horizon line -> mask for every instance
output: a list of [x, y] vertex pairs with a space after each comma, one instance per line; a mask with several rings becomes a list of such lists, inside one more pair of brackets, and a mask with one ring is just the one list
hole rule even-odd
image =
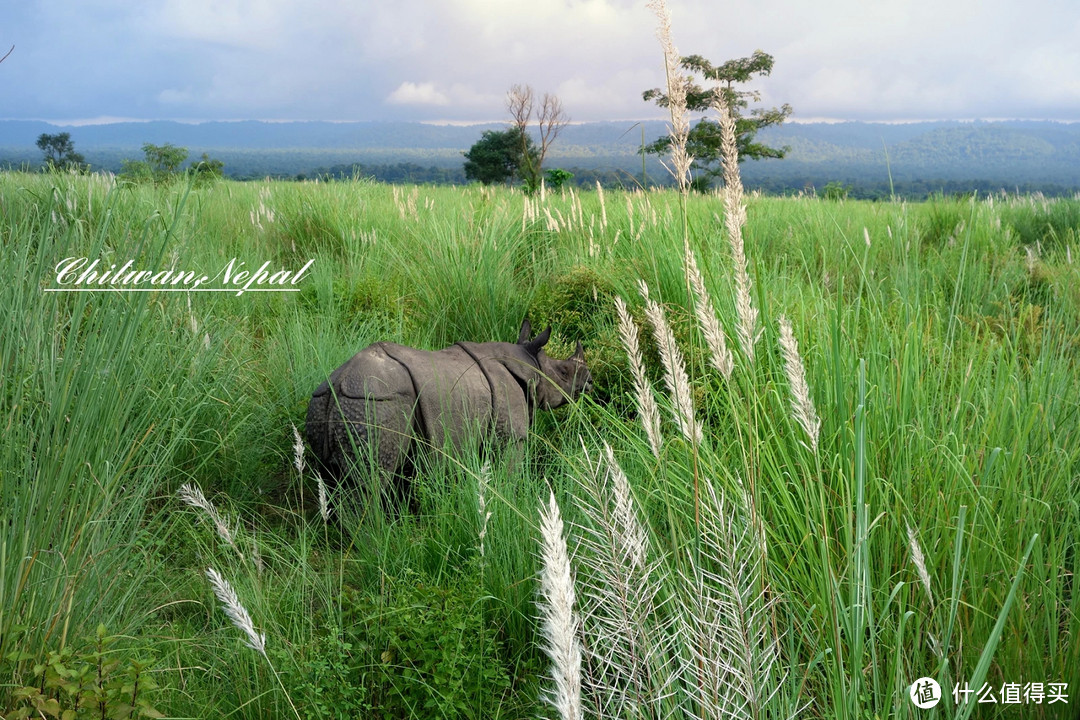
[[[315, 123], [338, 124], [415, 124], [435, 126], [467, 127], [485, 125], [506, 124], [511, 122], [505, 118], [469, 120], [436, 119], [307, 119], [243, 118], [209, 119], [120, 117], [116, 116], [101, 116], [92, 118], [51, 119], [47, 118], [0, 118], [0, 122], [38, 122], [60, 127], [80, 127], [128, 124], [171, 123], [194, 126], [212, 124], [235, 124], [251, 122], [269, 124], [300, 124]], [[971, 117], [955, 118], [933, 117], [901, 119], [863, 119], [822, 116], [788, 118], [784, 124], [837, 124], [854, 123], [896, 125], [930, 123], [984, 123], [1039, 122], [1063, 124], [1080, 124], [1080, 118], [1062, 119], [1043, 117]], [[632, 123], [669, 121], [666, 116], [640, 118], [614, 118], [571, 121], [570, 125], [628, 122]]]

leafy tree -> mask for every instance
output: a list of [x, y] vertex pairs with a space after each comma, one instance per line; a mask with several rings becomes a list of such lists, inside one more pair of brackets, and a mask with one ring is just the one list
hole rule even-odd
[[145, 143], [142, 147], [145, 159], [137, 161], [125, 160], [122, 165], [121, 178], [137, 182], [151, 182], [155, 184], [163, 184], [174, 178], [178, 174], [179, 166], [186, 160], [188, 153], [186, 148], [174, 146], [170, 142], [160, 146], [149, 143]]
[[526, 162], [539, 167], [539, 155], [530, 137], [519, 127], [515, 126], [503, 131], [487, 130], [482, 136], [465, 154], [466, 161], [464, 167], [466, 179], [477, 180], [486, 185], [494, 183], [508, 182], [519, 173]]
[[559, 168], [546, 170], [545, 176], [547, 185], [554, 191], [558, 191], [573, 180], [574, 174], [566, 170]]
[[166, 176], [176, 174], [180, 166], [187, 158], [189, 152], [186, 148], [174, 146], [170, 142], [160, 146], [147, 143], [141, 146], [147, 162], [155, 176]]
[[[540, 100], [539, 107], [535, 106], [535, 95], [530, 85], [513, 85], [507, 96], [507, 109], [511, 115], [514, 126], [519, 130], [522, 144], [522, 161], [519, 173], [528, 192], [536, 192], [539, 188], [543, 172], [542, 167], [548, 150], [563, 128], [570, 122], [557, 95], [545, 93]], [[540, 146], [535, 155], [529, 151], [528, 144], [532, 142], [527, 130], [535, 115], [540, 137]]]
[[223, 177], [224, 162], [220, 160], [210, 158], [207, 153], [203, 153], [200, 159], [192, 166], [191, 170], [194, 180], [197, 185], [208, 184], [220, 179]]
[[[791, 115], [793, 109], [787, 104], [772, 108], [755, 108], [744, 114], [751, 101], [760, 101], [760, 93], [750, 90], [739, 90], [735, 87], [749, 82], [756, 76], [768, 76], [772, 70], [774, 62], [772, 55], [757, 50], [749, 57], [730, 60], [717, 67], [698, 54], [682, 57], [681, 68], [713, 82], [713, 87], [706, 89], [690, 80], [687, 86], [687, 109], [692, 112], [704, 112], [713, 108], [720, 93], [735, 118], [739, 160], [784, 157], [788, 148], [773, 148], [754, 141], [755, 135], [762, 128], [773, 125], [779, 125]], [[719, 122], [704, 117], [689, 131], [686, 150], [694, 157], [693, 167], [702, 170], [707, 179], [722, 175], [721, 132]], [[668, 96], [659, 87], [643, 93], [643, 100], [656, 102], [661, 107], [668, 107]], [[655, 154], [664, 154], [669, 150], [671, 137], [662, 137], [648, 146], [645, 151]]]
[[[167, 143], [160, 145], [147, 143], [142, 146], [144, 160], [127, 160], [123, 162], [121, 177], [134, 182], [151, 182], [155, 184], [164, 184], [182, 176], [180, 167], [188, 157], [188, 149]], [[203, 152], [201, 159], [193, 163], [187, 172], [191, 175], [196, 185], [211, 182], [222, 177], [224, 164], [221, 160], [213, 159]]]
[[838, 181], [831, 181], [823, 188], [823, 195], [826, 200], [839, 201], [846, 199], [853, 188], [851, 185]]
[[43, 152], [46, 169], [81, 169], [85, 162], [84, 156], [74, 151], [74, 145], [71, 139], [70, 133], [65, 132], [53, 135], [44, 133], [40, 135], [36, 142], [37, 147]]

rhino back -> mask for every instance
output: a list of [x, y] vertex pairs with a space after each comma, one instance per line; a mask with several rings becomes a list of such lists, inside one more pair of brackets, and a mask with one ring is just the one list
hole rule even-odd
[[499, 436], [522, 440], [527, 436], [532, 421], [533, 409], [529, 384], [535, 380], [536, 373], [535, 362], [518, 344], [494, 343], [460, 343], [479, 363], [489, 383], [489, 390], [493, 429]]
[[440, 448], [448, 441], [454, 449], [461, 449], [474, 436], [489, 424], [492, 410], [491, 395], [489, 385], [482, 370], [470, 356], [457, 345], [438, 351], [426, 351], [407, 348], [395, 349], [393, 355], [409, 371], [418, 400], [415, 424], [423, 439]]

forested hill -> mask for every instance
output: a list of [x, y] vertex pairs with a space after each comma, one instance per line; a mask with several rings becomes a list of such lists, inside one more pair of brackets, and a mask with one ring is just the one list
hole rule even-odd
[[[1038, 189], [1071, 193], [1080, 188], [1080, 123], [1020, 122], [937, 122], [892, 124], [852, 123], [791, 123], [764, 131], [758, 137], [767, 144], [791, 147], [786, 159], [745, 163], [743, 172], [747, 184], [778, 192], [822, 187], [830, 182], [851, 186], [855, 195], [874, 195], [888, 190], [890, 181], [913, 194], [938, 190]], [[462, 181], [462, 154], [486, 129], [503, 128], [503, 124], [459, 126], [412, 123], [244, 122], [131, 122], [67, 127], [32, 121], [0, 121], [0, 164], [40, 164], [41, 154], [33, 145], [41, 133], [69, 132], [77, 150], [94, 166], [118, 171], [122, 160], [139, 158], [143, 143], [171, 143], [189, 148], [193, 157], [206, 152], [225, 161], [226, 174], [237, 177], [310, 175], [360, 165], [365, 173], [381, 175], [396, 167], [403, 176], [385, 178], [421, 181]], [[576, 169], [579, 180], [628, 183], [641, 178], [640, 146], [666, 132], [663, 121], [577, 123], [566, 128], [553, 147], [547, 165]], [[650, 157], [645, 170], [649, 183], [664, 181], [664, 170]]]
[[747, 163], [744, 172], [750, 182], [779, 182], [789, 185], [801, 177], [818, 178], [824, 176], [857, 186], [888, 181], [890, 173], [894, 184], [982, 182], [977, 189], [994, 189], [995, 184], [1009, 190], [1028, 187], [1068, 190], [1080, 188], [1080, 123], [1021, 122], [979, 123], [928, 123], [894, 124], [847, 123], [833, 124], [792, 124], [765, 130], [758, 136], [768, 144], [790, 146], [788, 157], [777, 163]]

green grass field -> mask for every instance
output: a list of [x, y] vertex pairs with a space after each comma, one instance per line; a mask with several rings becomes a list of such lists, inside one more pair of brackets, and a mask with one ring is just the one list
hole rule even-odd
[[[912, 204], [749, 197], [745, 244], [761, 331], [752, 362], [738, 344], [731, 255], [718, 196], [690, 196], [684, 206], [689, 240], [736, 363], [729, 379], [713, 369], [685, 272], [682, 200], [676, 192], [562, 194], [530, 199], [509, 189], [397, 187], [371, 183], [219, 183], [203, 188], [122, 186], [102, 176], [2, 173], [0, 177], [0, 508], [0, 711], [4, 716], [246, 718], [545, 718], [549, 669], [538, 626], [540, 508], [553, 490], [565, 520], [585, 627], [587, 676], [603, 685], [596, 657], [621, 652], [593, 632], [611, 619], [597, 546], [606, 499], [597, 464], [606, 442], [628, 479], [635, 511], [648, 539], [642, 585], [656, 591], [636, 606], [633, 636], [653, 648], [638, 675], [604, 680], [633, 700], [610, 717], [694, 717], [705, 714], [692, 682], [663, 680], [669, 668], [704, 677], [707, 639], [677, 633], [680, 608], [718, 577], [732, 589], [746, 633], [720, 642], [721, 650], [750, 658], [753, 703], [731, 710], [735, 718], [1072, 717], [1080, 697], [1080, 603], [1074, 586], [1080, 518], [1080, 201], [1003, 196]], [[548, 354], [566, 358], [582, 340], [596, 388], [578, 404], [538, 415], [525, 466], [510, 469], [495, 456], [480, 512], [481, 457], [433, 458], [415, 482], [416, 512], [386, 513], [380, 504], [339, 499], [330, 523], [320, 517], [314, 477], [294, 464], [292, 424], [301, 429], [310, 392], [339, 364], [376, 339], [435, 349], [462, 339], [512, 341], [523, 318], [555, 328]], [[314, 260], [295, 293], [57, 292], [56, 264], [71, 257], [214, 274], [232, 260], [293, 271]], [[664, 311], [686, 364], [701, 441], [687, 442], [676, 423], [638, 280]], [[614, 299], [623, 298], [639, 331], [645, 368], [662, 415], [660, 452], [654, 455], [643, 429]], [[1069, 704], [953, 704], [955, 682], [1001, 689], [1008, 683], [1068, 683]], [[816, 449], [791, 412], [791, 388], [779, 340], [781, 315], [791, 322], [821, 427]], [[206, 575], [208, 567], [222, 573], [265, 641], [265, 657], [225, 615]], [[908, 698], [908, 685], [923, 675], [939, 680], [946, 698], [934, 711], [919, 711]], [[176, 496], [184, 483], [200, 486], [231, 530], [226, 542], [208, 514]], [[718, 525], [708, 487], [725, 500]], [[744, 557], [743, 577], [718, 574]]]

